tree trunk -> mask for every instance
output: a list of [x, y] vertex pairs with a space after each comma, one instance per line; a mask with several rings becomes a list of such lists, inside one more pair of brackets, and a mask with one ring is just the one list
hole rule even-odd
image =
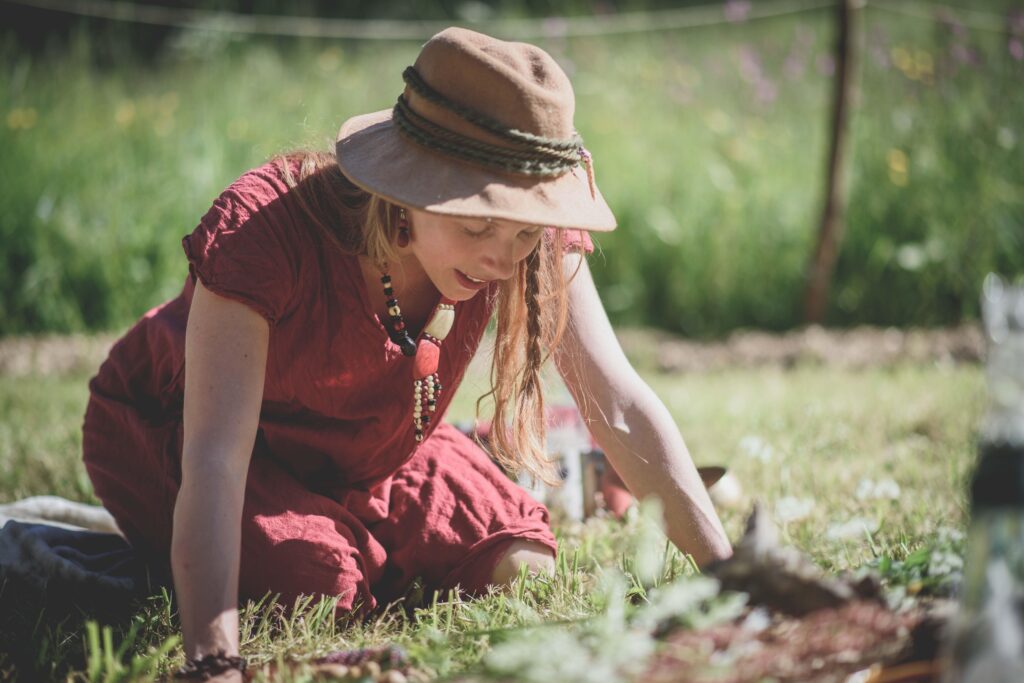
[[847, 132], [857, 52], [857, 36], [854, 13], [856, 9], [855, 0], [839, 0], [836, 9], [836, 28], [835, 69], [831, 135], [827, 174], [822, 214], [815, 251], [808, 268], [804, 308], [805, 323], [821, 323], [826, 311], [832, 277], [844, 228], [844, 216], [846, 199], [844, 164], [847, 151]]

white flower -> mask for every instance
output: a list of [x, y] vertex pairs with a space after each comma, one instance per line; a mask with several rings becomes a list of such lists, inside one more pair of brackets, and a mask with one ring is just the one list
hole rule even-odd
[[877, 520], [860, 517], [855, 517], [845, 522], [836, 523], [829, 526], [826, 532], [826, 539], [834, 541], [850, 540], [857, 538], [863, 538], [866, 533], [873, 533], [879, 529], [879, 523]]
[[936, 530], [935, 536], [939, 544], [954, 545], [962, 543], [965, 539], [965, 535], [963, 531], [959, 529], [950, 527], [941, 527]]
[[953, 552], [946, 550], [935, 550], [931, 553], [928, 572], [930, 576], [944, 576], [957, 575], [962, 573], [964, 565], [963, 558]]
[[803, 519], [809, 516], [815, 507], [814, 501], [810, 499], [787, 496], [777, 500], [775, 507], [775, 518], [781, 523], [791, 522]]
[[871, 479], [864, 478], [860, 481], [855, 494], [858, 500], [883, 499], [897, 500], [901, 494], [901, 490], [898, 484], [892, 479], [884, 479], [876, 482]]
[[716, 579], [698, 575], [677, 580], [670, 584], [651, 590], [649, 594], [649, 603], [640, 609], [633, 622], [641, 628], [652, 629], [660, 622], [671, 617], [681, 617], [699, 608], [702, 604], [716, 596], [719, 591], [719, 583]]
[[599, 590], [604, 595], [605, 611], [593, 619], [582, 622], [572, 627], [554, 626], [526, 628], [508, 633], [507, 639], [493, 646], [483, 660], [489, 674], [526, 683], [547, 683], [554, 681], [569, 683], [626, 683], [642, 670], [655, 648], [655, 641], [648, 631], [629, 624], [626, 619], [626, 580], [618, 572], [607, 572], [601, 576]]
[[744, 437], [740, 440], [739, 447], [747, 456], [764, 462], [768, 462], [774, 457], [774, 451], [773, 447], [760, 437], [755, 435], [749, 435]]
[[620, 676], [595, 660], [588, 648], [584, 646], [576, 636], [568, 631], [554, 628], [545, 628], [521, 632], [515, 637], [492, 648], [485, 658], [486, 667], [495, 673], [514, 677], [518, 680], [533, 682], [549, 680], [571, 681], [581, 683], [601, 680], [602, 675], [608, 680], [620, 680]]

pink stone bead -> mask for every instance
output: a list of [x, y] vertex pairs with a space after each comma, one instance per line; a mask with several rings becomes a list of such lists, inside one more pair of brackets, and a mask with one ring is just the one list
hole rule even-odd
[[438, 369], [440, 354], [440, 347], [434, 343], [427, 340], [420, 340], [415, 356], [414, 379], [423, 379], [433, 374]]

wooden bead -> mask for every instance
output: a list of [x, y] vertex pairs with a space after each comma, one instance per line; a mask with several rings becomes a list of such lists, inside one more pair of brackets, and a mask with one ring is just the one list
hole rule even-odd
[[407, 333], [401, 341], [400, 346], [402, 352], [404, 356], [409, 357], [415, 356], [417, 352], [417, 344]]
[[442, 341], [446, 338], [453, 326], [455, 317], [455, 313], [453, 308], [443, 307], [439, 307], [434, 313], [430, 320], [425, 328], [425, 332], [440, 341]]

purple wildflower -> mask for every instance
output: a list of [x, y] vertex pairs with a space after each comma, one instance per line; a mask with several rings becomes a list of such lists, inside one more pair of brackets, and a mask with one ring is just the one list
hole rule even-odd
[[1009, 53], [1016, 61], [1020, 61], [1024, 60], [1024, 41], [1016, 37], [1010, 39], [1008, 45]]
[[891, 66], [891, 61], [888, 52], [880, 45], [872, 45], [869, 50], [869, 52], [876, 65], [880, 68], [887, 69]]
[[758, 81], [755, 90], [757, 102], [761, 104], [771, 104], [776, 100], [778, 90], [774, 83], [765, 78]]
[[791, 48], [786, 57], [783, 64], [783, 71], [786, 76], [793, 80], [801, 78], [805, 72], [810, 49], [814, 41], [814, 33], [801, 23], [796, 29]]
[[828, 54], [819, 54], [816, 60], [816, 66], [819, 73], [825, 76], [833, 76], [835, 72], [835, 61], [832, 55]]
[[566, 37], [568, 30], [568, 23], [563, 17], [546, 17], [541, 24], [542, 32], [545, 37], [554, 38]]
[[783, 69], [786, 76], [794, 80], [801, 78], [805, 72], [805, 66], [804, 59], [794, 51], [787, 56], [784, 62]]
[[962, 43], [956, 43], [951, 48], [951, 53], [956, 63], [961, 65], [978, 66], [981, 61], [978, 52], [974, 49]]
[[761, 61], [755, 49], [749, 45], [745, 45], [740, 48], [739, 55], [739, 68], [742, 78], [749, 83], [754, 83], [760, 80], [762, 75], [762, 68]]
[[752, 3], [748, 0], [727, 0], [724, 5], [724, 14], [727, 21], [734, 22], [743, 22], [748, 16], [752, 7]]

